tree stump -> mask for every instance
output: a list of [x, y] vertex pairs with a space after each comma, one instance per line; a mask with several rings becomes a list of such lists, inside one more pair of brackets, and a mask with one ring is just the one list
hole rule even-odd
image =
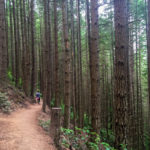
[[60, 118], [61, 120], [61, 108], [53, 107], [55, 108], [52, 108], [51, 118], [50, 129], [50, 134], [54, 137], [54, 141], [57, 147], [59, 147], [60, 133], [60, 129], [61, 123]]

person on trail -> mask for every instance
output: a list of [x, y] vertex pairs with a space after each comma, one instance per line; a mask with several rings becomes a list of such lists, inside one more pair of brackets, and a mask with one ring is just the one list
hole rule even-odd
[[40, 95], [41, 95], [39, 91], [40, 90], [37, 90], [36, 95], [36, 100], [39, 105], [40, 103]]

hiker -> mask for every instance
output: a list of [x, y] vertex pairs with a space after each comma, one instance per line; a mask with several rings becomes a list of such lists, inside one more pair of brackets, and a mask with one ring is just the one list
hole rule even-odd
[[40, 103], [40, 95], [41, 95], [39, 91], [40, 90], [37, 90], [36, 95], [36, 100], [39, 105]]

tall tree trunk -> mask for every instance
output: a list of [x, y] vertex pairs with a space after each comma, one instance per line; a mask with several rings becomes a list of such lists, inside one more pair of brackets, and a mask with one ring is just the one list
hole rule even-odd
[[47, 42], [48, 44], [47, 40], [48, 41], [47, 35], [48, 29], [47, 31], [48, 26], [47, 28], [48, 21], [47, 14], [48, 9], [47, 11], [47, 0], [45, 0], [44, 3], [44, 29], [45, 27], [44, 32], [45, 32], [44, 35], [44, 42], [43, 57], [43, 97], [44, 95], [43, 100], [43, 102], [42, 109], [44, 113], [46, 110], [46, 105], [47, 89], [47, 73], [48, 71], [47, 68], [48, 70], [47, 66], [47, 62], [48, 58], [47, 60], [48, 54], [48, 47]]
[[139, 91], [139, 68], [138, 59], [139, 55], [138, 57], [139, 52], [138, 41], [138, 24], [137, 20], [138, 16], [138, 3], [136, 0], [136, 3], [135, 8], [136, 6], [135, 19], [136, 23], [135, 24], [135, 40], [136, 44], [135, 42], [136, 46], [135, 45], [136, 49], [136, 65], [135, 63], [136, 67], [136, 101], [137, 99], [136, 106], [136, 132], [137, 136], [136, 134], [137, 140], [136, 138], [137, 144], [136, 150], [137, 149], [139, 150], [140, 148], [140, 140], [139, 125], [140, 127], [139, 120], [139, 102], [140, 98]]
[[31, 97], [33, 98], [34, 97], [35, 87], [35, 80], [36, 82], [35, 77], [35, 68], [36, 70], [35, 65], [35, 27], [34, 23], [35, 25], [34, 14], [34, 2], [35, 4], [34, 0], [31, 0], [31, 42], [32, 48], [31, 46], [32, 52], [32, 56], [31, 54], [32, 58], [31, 56], [32, 60], [32, 65], [31, 69], [32, 67], [31, 71], [32, 69], [31, 74]]
[[18, 45], [17, 34], [17, 30], [16, 17], [16, 13], [15, 8], [16, 10], [15, 4], [15, 0], [11, 1], [13, 2], [13, 13], [14, 27], [14, 32], [15, 46], [15, 84], [18, 88], [19, 84], [19, 61], [18, 56], [19, 58], [18, 51]]
[[[131, 43], [132, 44], [130, 40], [132, 40], [133, 39], [129, 39], [130, 35], [129, 29], [127, 24], [128, 43], [126, 44], [128, 44], [128, 48], [126, 52], [127, 64], [126, 73], [127, 71], [126, 79], [127, 77], [127, 88], [126, 86], [127, 90], [127, 115], [128, 113], [127, 118], [128, 121], [127, 126], [127, 144], [129, 149], [132, 148], [132, 134], [133, 136], [132, 132], [133, 134], [132, 130], [133, 126], [131, 125], [133, 125], [132, 121], [133, 113], [132, 114], [133, 110], [132, 101], [133, 101], [132, 96], [134, 94], [132, 94], [131, 77], [132, 76], [130, 71], [132, 66], [132, 63], [130, 67], [130, 60], [131, 60], [129, 55], [130, 55], [131, 52], [129, 51], [132, 51], [132, 47]], [[128, 24], [130, 20], [130, 1], [127, 1], [127, 19], [126, 17]], [[130, 41], [130, 44], [129, 42]]]
[[9, 41], [8, 36], [9, 36], [8, 33], [8, 3], [6, 0], [5, 7], [5, 13], [4, 11], [5, 15], [5, 32], [6, 36], [5, 34], [6, 42], [6, 49], [7, 55], [6, 53], [7, 57], [7, 69], [8, 69], [10, 65], [9, 62], [9, 56], [8, 49], [9, 45], [8, 47], [9, 43], [8, 39]]
[[114, 98], [115, 114], [115, 147], [120, 150], [121, 149], [121, 145], [119, 144], [126, 144], [126, 111], [127, 99], [126, 82], [127, 84], [126, 78], [127, 80], [126, 76], [127, 72], [126, 73], [127, 62], [126, 57], [128, 46], [127, 19], [127, 0], [121, 1], [123, 0], [116, 0], [114, 1], [115, 21], [115, 70], [114, 75], [115, 81], [114, 94], [115, 100]]
[[90, 77], [89, 62], [89, 57], [88, 59], [89, 55], [88, 53], [90, 52], [91, 48], [91, 44], [90, 40], [91, 42], [90, 35], [91, 31], [90, 18], [90, 11], [89, 0], [86, 0], [86, 7], [87, 21], [87, 34], [88, 38], [87, 36], [88, 44], [88, 48], [86, 53], [88, 61], [87, 66], [87, 86], [88, 90], [87, 88], [87, 94], [88, 108], [87, 107], [88, 111], [88, 114], [90, 119], [91, 109], [91, 84], [88, 83], [90, 83], [90, 79], [89, 75]]
[[59, 64], [58, 49], [58, 28], [57, 23], [58, 25], [57, 13], [58, 15], [57, 10], [57, 3], [58, 2], [54, 1], [54, 37], [55, 41], [54, 39], [55, 45], [55, 105], [56, 107], [60, 106], [59, 93], [59, 79], [58, 74], [59, 76], [58, 72], [59, 74], [58, 70], [59, 72]]
[[[129, 27], [130, 31], [129, 29], [129, 56], [128, 55], [129, 63], [129, 78], [130, 82], [129, 83], [130, 89], [129, 93], [130, 91], [130, 98], [128, 105], [129, 103], [128, 110], [128, 116], [130, 116], [130, 118], [128, 120], [128, 124], [129, 128], [128, 133], [128, 148], [135, 148], [136, 142], [136, 134], [135, 130], [136, 126], [135, 123], [136, 123], [135, 119], [136, 121], [135, 114], [135, 104], [136, 106], [135, 99], [135, 85], [134, 80], [135, 80], [134, 76], [135, 78], [134, 63], [134, 54], [133, 41], [134, 43], [133, 38], [133, 24], [130, 24]], [[131, 0], [129, 3], [128, 21], [129, 23], [132, 19], [132, 16], [130, 15], [131, 9], [130, 11], [130, 6]]]
[[13, 15], [12, 17], [12, 11], [11, 0], [9, 0], [9, 10], [10, 14], [9, 12], [10, 24], [10, 46], [11, 60], [11, 68], [13, 79], [11, 80], [14, 80], [15, 74], [15, 69], [14, 54], [14, 41], [13, 43], [14, 39], [14, 38], [13, 34], [14, 36], [13, 31], [13, 19], [12, 21], [13, 17], [12, 19]]
[[[112, 117], [115, 117], [111, 114], [114, 112], [113, 104], [114, 100], [114, 31], [113, 26], [114, 28], [113, 21], [114, 17], [112, 14], [111, 19], [111, 36], [110, 34], [111, 38], [111, 45], [110, 58], [110, 62], [112, 62], [111, 67], [111, 88], [110, 89], [111, 93], [110, 108], [113, 110], [109, 112], [111, 113], [109, 114], [110, 118], [110, 125], [111, 123], [110, 130], [111, 128], [114, 132], [114, 118]], [[112, 5], [111, 11], [113, 14], [113, 7]]]
[[0, 0], [0, 82], [6, 80], [7, 72], [7, 57], [6, 44], [6, 40], [5, 25], [5, 9], [4, 11], [5, 5], [4, 0]]
[[23, 6], [22, 2], [24, 1], [20, 0], [19, 0], [20, 10], [20, 21], [21, 25], [20, 23], [21, 29], [21, 40], [20, 44], [21, 42], [22, 52], [22, 56], [21, 54], [22, 60], [21, 58], [22, 62], [21, 68], [23, 68], [21, 71], [21, 76], [24, 84], [24, 71], [23, 71], [25, 68], [24, 61], [25, 63], [25, 54], [24, 56], [25, 51], [25, 47], [24, 43], [25, 45], [24, 40], [25, 42], [24, 37], [24, 33], [25, 35], [24, 30], [24, 24], [23, 20], [24, 22], [23, 15]]
[[18, 78], [18, 86], [17, 87], [21, 88], [20, 85], [21, 87], [19, 80], [20, 82], [21, 72], [21, 62], [22, 64], [21, 59], [21, 45], [20, 40], [21, 42], [20, 38], [21, 40], [20, 35], [20, 25], [19, 21], [20, 23], [19, 16], [19, 4], [18, 3], [20, 2], [16, 1], [16, 34], [17, 38], [16, 36], [17, 40], [17, 47], [18, 45], [17, 49], [18, 53], [17, 51], [18, 55], [17, 53], [18, 57], [17, 56], [18, 65], [18, 76], [17, 74]]
[[[144, 121], [143, 117], [144, 119], [143, 112], [143, 99], [142, 86], [142, 82], [141, 67], [141, 56], [142, 58], [141, 53], [141, 48], [140, 44], [141, 46], [141, 42], [139, 39], [139, 93], [140, 91], [139, 96], [140, 96], [139, 105], [139, 123], [140, 127], [139, 125], [140, 140], [140, 149], [145, 149], [144, 142], [144, 133], [143, 135], [144, 127]], [[139, 32], [141, 32], [140, 29]]]
[[98, 11], [98, 0], [92, 0], [91, 3], [91, 39], [91, 47], [89, 54], [90, 52], [90, 69], [91, 87], [91, 118], [92, 128], [95, 132], [99, 133], [99, 116], [100, 96], [100, 80], [99, 63], [99, 28]]
[[149, 110], [148, 117], [149, 123], [148, 127], [149, 125], [149, 130], [148, 128], [149, 132], [148, 130], [150, 136], [150, 0], [148, 0], [148, 25], [147, 28], [148, 26], [147, 31], [147, 55], [148, 69], [148, 91], [149, 97], [148, 98], [149, 108], [148, 106]]
[[65, 109], [64, 116], [64, 126], [65, 128], [69, 128], [70, 120], [70, 99], [71, 93], [70, 88], [71, 78], [70, 73], [71, 69], [70, 50], [70, 44], [68, 31], [67, 14], [67, 0], [62, 0], [62, 13], [63, 29], [64, 42], [65, 46], [65, 87], [64, 91], [65, 89], [64, 98]]
[[72, 51], [71, 49], [72, 55], [72, 100], [73, 104], [74, 120], [74, 129], [75, 131], [76, 123], [76, 118], [77, 120], [76, 115], [77, 115], [76, 112], [76, 97], [77, 99], [76, 90], [76, 60], [75, 45], [75, 33], [74, 24], [74, 20], [73, 7], [74, 9], [73, 4], [74, 4], [73, 0], [70, 0], [71, 18], [71, 47]]
[[83, 85], [82, 80], [82, 58], [81, 60], [82, 56], [81, 39], [81, 30], [80, 15], [80, 0], [77, 0], [77, 36], [78, 34], [77, 40], [78, 40], [77, 42], [78, 46], [77, 44], [78, 60], [78, 82], [79, 92], [78, 90], [79, 98], [79, 106], [78, 104], [79, 110], [79, 127], [81, 127], [82, 129], [83, 125], [84, 110], [83, 103], [84, 105], [83, 100], [83, 87], [82, 83]]
[[30, 94], [29, 92], [30, 88], [30, 52], [28, 40], [28, 36], [27, 23], [26, 11], [26, 7], [25, 7], [27, 3], [26, 4], [25, 0], [23, 0], [23, 16], [24, 22], [23, 20], [24, 24], [24, 29], [23, 27], [24, 33], [24, 47], [25, 49], [23, 51], [23, 58], [24, 62], [21, 64], [24, 66], [23, 73], [23, 78], [24, 76], [23, 81], [23, 88], [25, 92], [25, 93], [28, 97]]
[[48, 53], [46, 62], [47, 66], [47, 88], [46, 99], [46, 103], [49, 108], [50, 106], [50, 102], [52, 98], [52, 92], [53, 82], [52, 78], [53, 76], [52, 71], [53, 61], [52, 57], [53, 59], [52, 47], [51, 32], [51, 19], [50, 15], [51, 17], [50, 10], [50, 0], [48, 0], [47, 3], [47, 43]]

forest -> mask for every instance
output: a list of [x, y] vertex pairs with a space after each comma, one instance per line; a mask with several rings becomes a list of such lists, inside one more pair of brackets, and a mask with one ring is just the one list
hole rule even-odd
[[[25, 96], [31, 99], [31, 103], [35, 103], [35, 94], [38, 90], [41, 94], [41, 105], [33, 104], [30, 107], [39, 107], [44, 114], [50, 112], [50, 123], [45, 122], [41, 125], [46, 125], [51, 132], [51, 123], [55, 129], [55, 134], [54, 139], [57, 149], [63, 150], [146, 150], [150, 150], [150, 0], [0, 0], [0, 87], [2, 88], [10, 84], [13, 88], [23, 92]], [[0, 130], [0, 150], [1, 150], [1, 137], [2, 130]], [[2, 106], [1, 95], [0, 96], [0, 110]], [[17, 148], [13, 150], [23, 150], [23, 148]], [[0, 117], [0, 129], [2, 125], [1, 122], [1, 114]], [[2, 150], [12, 150], [10, 148]], [[43, 150], [42, 148], [37, 150]]]

